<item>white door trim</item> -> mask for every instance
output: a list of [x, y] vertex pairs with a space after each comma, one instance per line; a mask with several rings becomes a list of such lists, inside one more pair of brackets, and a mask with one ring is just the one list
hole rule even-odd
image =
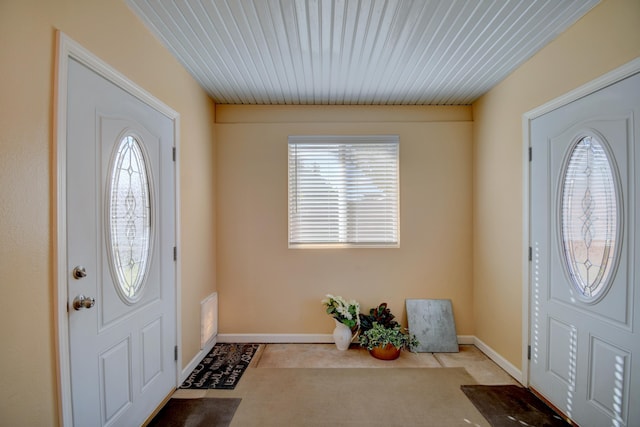
[[620, 81], [640, 71], [640, 57], [639, 57], [616, 69], [578, 88], [523, 114], [522, 118], [523, 140], [522, 160], [523, 164], [523, 228], [522, 269], [523, 273], [522, 280], [523, 287], [522, 298], [522, 334], [523, 338], [522, 347], [522, 384], [529, 386], [529, 369], [528, 348], [530, 341], [531, 310], [529, 297], [531, 289], [531, 264], [529, 260], [529, 249], [531, 245], [530, 226], [530, 171], [529, 150], [530, 146], [531, 123], [534, 119]]
[[[56, 197], [53, 201], [53, 208], [55, 229], [54, 260], [54, 312], [56, 317], [55, 326], [57, 353], [57, 379], [59, 398], [59, 425], [72, 427], [71, 368], [70, 364], [68, 319], [67, 268], [66, 250], [67, 246], [66, 205], [67, 91], [68, 63], [71, 57], [173, 121], [174, 129], [174, 145], [176, 149], [175, 199], [176, 237], [176, 246], [180, 247], [180, 225], [179, 145], [180, 117], [178, 113], [121, 74], [59, 30], [56, 34], [57, 41], [56, 70], [54, 90], [54, 140], [55, 160], [54, 169]], [[176, 263], [176, 322], [175, 329], [176, 343], [181, 343], [181, 265], [179, 257]], [[178, 350], [175, 376], [178, 387], [180, 378], [181, 354]]]

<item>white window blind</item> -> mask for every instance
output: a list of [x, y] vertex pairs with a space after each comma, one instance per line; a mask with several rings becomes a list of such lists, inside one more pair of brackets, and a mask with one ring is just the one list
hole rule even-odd
[[322, 245], [399, 246], [399, 137], [395, 135], [377, 136], [290, 136], [288, 141], [289, 223], [289, 246]]

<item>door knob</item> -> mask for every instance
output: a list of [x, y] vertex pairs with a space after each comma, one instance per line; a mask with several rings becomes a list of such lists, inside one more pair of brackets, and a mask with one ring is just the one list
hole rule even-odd
[[83, 278], [87, 276], [86, 269], [82, 266], [77, 266], [73, 269], [72, 274], [75, 279], [79, 279]]
[[95, 298], [91, 297], [87, 297], [83, 295], [79, 295], [74, 298], [73, 303], [73, 308], [76, 310], [80, 310], [84, 308], [88, 309], [93, 307], [95, 304]]

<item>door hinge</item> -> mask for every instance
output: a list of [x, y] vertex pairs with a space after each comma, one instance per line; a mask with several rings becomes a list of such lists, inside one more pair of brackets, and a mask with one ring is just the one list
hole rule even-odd
[[529, 151], [529, 160], [531, 163], [532, 159], [532, 147], [529, 147], [528, 151]]
[[172, 147], [172, 158], [175, 163], [176, 160], [176, 147]]
[[177, 248], [178, 247], [174, 246], [173, 251], [173, 257], [174, 261], [177, 261]]
[[178, 359], [178, 348], [177, 344], [174, 348], [174, 361], [177, 361]]
[[532, 261], [532, 247], [529, 247], [528, 250], [528, 260], [531, 261]]
[[531, 345], [528, 345], [527, 356], [528, 360], [531, 360]]

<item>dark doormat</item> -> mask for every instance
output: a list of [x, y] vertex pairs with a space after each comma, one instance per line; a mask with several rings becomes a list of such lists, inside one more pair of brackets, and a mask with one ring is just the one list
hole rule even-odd
[[228, 427], [241, 400], [240, 398], [212, 398], [180, 399], [172, 398], [167, 403], [151, 421], [147, 427]]
[[187, 389], [234, 389], [244, 372], [249, 365], [260, 344], [233, 344], [221, 343], [215, 345], [208, 355], [203, 359], [189, 376], [183, 383], [180, 388]]
[[533, 426], [542, 427], [564, 427], [570, 425], [554, 411], [527, 389], [513, 385], [497, 386], [475, 385], [462, 385], [461, 389], [475, 406], [493, 427]]

